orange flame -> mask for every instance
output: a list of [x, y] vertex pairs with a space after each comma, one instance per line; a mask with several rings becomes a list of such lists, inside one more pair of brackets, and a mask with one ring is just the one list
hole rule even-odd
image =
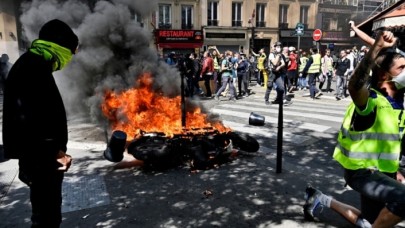
[[[112, 125], [113, 130], [121, 130], [127, 133], [129, 140], [140, 135], [141, 131], [150, 132], [164, 132], [168, 137], [178, 134], [185, 133], [181, 123], [181, 97], [168, 98], [152, 90], [153, 79], [150, 73], [144, 73], [138, 80], [139, 88], [133, 88], [120, 93], [115, 93], [112, 91], [106, 91], [104, 98], [104, 102], [101, 106], [103, 114], [106, 116]], [[220, 122], [209, 123], [207, 119], [207, 114], [201, 112], [201, 109], [197, 107], [195, 110], [186, 112], [186, 127], [190, 129], [195, 128], [213, 128], [221, 132], [231, 131], [226, 127]]]

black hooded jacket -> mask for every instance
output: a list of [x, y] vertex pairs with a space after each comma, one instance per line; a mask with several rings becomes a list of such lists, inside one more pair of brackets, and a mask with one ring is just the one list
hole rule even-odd
[[66, 147], [68, 139], [68, 135], [66, 114], [63, 101], [52, 74], [52, 62], [46, 61], [43, 57], [26, 51], [16, 62], [11, 69], [5, 83], [3, 113], [3, 139], [5, 158], [25, 158], [29, 160], [44, 161], [55, 160], [57, 154], [59, 150], [66, 151]]

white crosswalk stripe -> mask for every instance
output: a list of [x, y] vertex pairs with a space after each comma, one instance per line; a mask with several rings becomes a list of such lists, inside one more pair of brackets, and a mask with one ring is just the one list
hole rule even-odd
[[[290, 142], [294, 144], [299, 144], [309, 139], [311, 137], [296, 132], [300, 130], [307, 132], [337, 132], [340, 126], [347, 107], [351, 100], [336, 101], [332, 95], [326, 96], [322, 96], [321, 99], [311, 100], [304, 94], [295, 94], [292, 105], [283, 107], [283, 129], [284, 127], [283, 135], [284, 141]], [[220, 116], [224, 124], [237, 131], [272, 139], [277, 139], [278, 117], [278, 105], [266, 105], [263, 98], [265, 93], [258, 92], [254, 95], [247, 98], [237, 100], [236, 102], [222, 101], [209, 111]], [[265, 126], [253, 126], [249, 125], [249, 117], [252, 112], [265, 117]], [[276, 93], [272, 93], [270, 97], [274, 99]]]

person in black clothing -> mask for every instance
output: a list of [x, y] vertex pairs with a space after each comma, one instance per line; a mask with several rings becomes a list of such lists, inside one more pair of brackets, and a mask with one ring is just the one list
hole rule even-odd
[[341, 50], [340, 55], [341, 58], [337, 61], [335, 69], [336, 81], [336, 100], [340, 100], [346, 97], [347, 83], [350, 67], [350, 61], [347, 57], [346, 58], [347, 54], [345, 50]]
[[198, 84], [199, 68], [199, 62], [197, 58], [197, 54], [195, 53], [191, 53], [187, 59], [186, 62], [186, 66], [187, 74], [186, 72], [187, 82], [187, 88], [189, 97], [193, 97], [194, 93], [195, 93], [194, 89], [197, 88]]
[[3, 138], [5, 158], [19, 159], [19, 179], [29, 186], [32, 211], [32, 227], [59, 227], [61, 222], [62, 184], [64, 174], [70, 167], [72, 158], [66, 154], [68, 137], [67, 119], [63, 101], [52, 74], [55, 71], [63, 69], [65, 65], [69, 63], [72, 57], [76, 53], [78, 45], [78, 38], [67, 24], [59, 20], [55, 19], [44, 24], [39, 33], [39, 38], [33, 41], [31, 47], [13, 65], [5, 82], [3, 114]]
[[7, 76], [9, 71], [12, 64], [9, 61], [9, 56], [6, 54], [2, 54], [0, 58], [0, 93], [3, 93], [4, 86], [4, 82]]
[[[238, 96], [248, 96], [248, 82], [247, 78], [248, 64], [245, 58], [244, 59], [244, 55], [238, 54], [236, 55], [238, 56], [237, 63], [237, 68], [238, 86]], [[242, 88], [242, 84], [243, 86], [243, 91]]]

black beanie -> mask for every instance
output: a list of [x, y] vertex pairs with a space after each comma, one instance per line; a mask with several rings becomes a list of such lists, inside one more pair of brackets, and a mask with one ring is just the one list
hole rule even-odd
[[39, 35], [39, 39], [40, 39], [55, 43], [70, 50], [71, 50], [72, 54], [75, 54], [76, 49], [78, 45], [78, 38], [74, 33], [72, 29], [65, 23], [57, 19], [54, 19], [44, 24], [40, 30]]

